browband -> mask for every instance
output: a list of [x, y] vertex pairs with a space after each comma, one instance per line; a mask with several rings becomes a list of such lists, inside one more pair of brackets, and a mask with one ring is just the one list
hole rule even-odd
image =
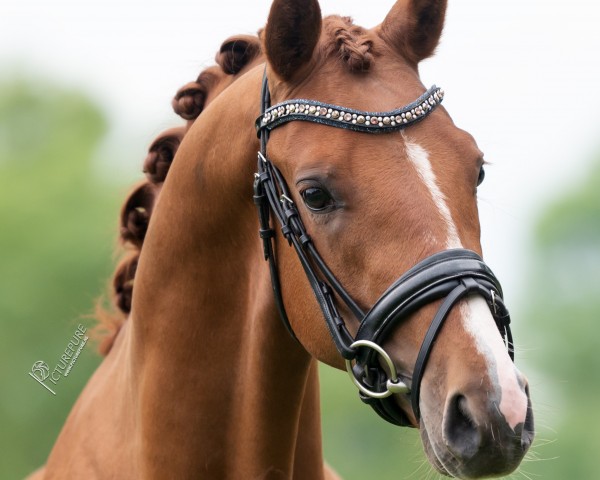
[[287, 100], [267, 109], [262, 115], [257, 118], [255, 125], [259, 136], [263, 130], [269, 131], [284, 123], [297, 120], [317, 123], [360, 132], [377, 133], [383, 133], [402, 129], [423, 119], [440, 104], [444, 96], [444, 91], [434, 85], [415, 101], [407, 106], [387, 112], [367, 112], [311, 100], [301, 99]]

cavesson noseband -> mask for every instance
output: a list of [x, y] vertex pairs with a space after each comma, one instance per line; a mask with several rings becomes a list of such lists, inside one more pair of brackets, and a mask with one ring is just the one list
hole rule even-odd
[[[444, 92], [434, 86], [410, 105], [388, 112], [365, 112], [305, 99], [288, 100], [271, 107], [268, 83], [265, 74], [262, 90], [261, 114], [255, 122], [261, 145], [254, 185], [254, 200], [257, 206], [265, 259], [269, 261], [272, 284], [278, 311], [287, 330], [295, 338], [284, 307], [273, 243], [275, 234], [270, 222], [271, 214], [277, 219], [283, 235], [294, 248], [316, 297], [336, 347], [345, 360], [350, 377], [359, 390], [360, 398], [369, 405], [384, 419], [396, 425], [412, 426], [406, 414], [391, 397], [396, 393], [409, 394], [415, 418], [420, 419], [419, 395], [422, 376], [437, 335], [453, 306], [468, 294], [478, 294], [486, 299], [512, 360], [514, 356], [509, 314], [503, 303], [501, 286], [491, 270], [476, 253], [465, 249], [450, 249], [435, 254], [421, 261], [392, 284], [366, 314], [361, 309], [338, 281], [317, 251], [301, 219], [286, 182], [280, 172], [266, 156], [267, 141], [271, 130], [290, 121], [306, 121], [366, 133], [385, 133], [401, 130], [427, 117], [442, 101]], [[432, 321], [421, 346], [413, 372], [410, 388], [400, 380], [392, 360], [381, 346], [383, 340], [397, 324], [425, 305], [441, 299], [442, 303]], [[336, 299], [343, 301], [360, 322], [356, 337], [352, 337], [336, 307]]]

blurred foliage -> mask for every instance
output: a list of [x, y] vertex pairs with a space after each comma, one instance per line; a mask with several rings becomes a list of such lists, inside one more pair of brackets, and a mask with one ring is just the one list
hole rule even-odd
[[55, 388], [56, 398], [27, 375], [35, 361], [44, 360], [52, 369], [58, 362], [79, 323], [90, 324], [83, 316], [93, 310], [95, 298], [104, 291], [113, 264], [111, 257], [115, 238], [119, 196], [115, 187], [99, 184], [92, 172], [92, 161], [107, 127], [105, 118], [83, 95], [58, 88], [45, 82], [15, 80], [0, 85], [0, 327], [3, 333], [0, 337], [0, 373], [2, 393], [0, 397], [0, 478], [19, 478], [43, 464], [76, 397], [99, 362], [92, 343], [87, 344], [69, 376], [60, 380]]
[[[117, 179], [109, 186], [93, 175], [93, 161], [107, 126], [102, 113], [81, 94], [38, 82], [19, 80], [0, 85], [0, 326], [4, 333], [0, 338], [0, 373], [2, 393], [0, 400], [0, 478], [19, 478], [43, 464], [75, 399], [100, 360], [89, 343], [70, 375], [56, 385], [56, 398], [27, 375], [36, 360], [45, 360], [51, 367], [56, 364], [79, 322], [92, 323], [81, 316], [92, 311], [96, 296], [103, 292], [113, 266], [111, 254], [116, 236], [116, 218], [123, 195]], [[527, 298], [527, 332], [541, 348], [526, 355], [548, 380], [551, 397], [537, 404], [536, 386], [532, 387], [538, 427], [543, 426], [530, 456], [531, 462], [523, 464], [523, 478], [564, 479], [598, 479], [597, 453], [600, 449], [600, 416], [597, 412], [600, 384], [597, 379], [600, 362], [597, 320], [600, 314], [600, 163], [583, 183], [546, 210], [537, 226]], [[417, 431], [389, 426], [359, 401], [356, 391], [344, 373], [321, 367], [324, 448], [326, 458], [345, 479], [376, 478], [380, 480], [404, 478], [434, 478], [424, 456]]]
[[[524, 300], [529, 307], [527, 318], [529, 333], [538, 348], [527, 353], [528, 360], [542, 373], [543, 381], [532, 389], [533, 400], [538, 425], [538, 441], [530, 457], [533, 461], [524, 465], [524, 469], [539, 478], [551, 480], [600, 478], [598, 456], [600, 449], [600, 413], [598, 406], [600, 398], [600, 234], [600, 159], [599, 157], [581, 183], [561, 195], [553, 204], [546, 208], [536, 226], [533, 249], [531, 253], [532, 267], [529, 279], [528, 298]], [[547, 398], [536, 397], [537, 386]]]
[[436, 478], [438, 475], [431, 476], [432, 468], [427, 461], [422, 447], [419, 432], [414, 429], [396, 427], [384, 421], [371, 408], [360, 401], [357, 390], [345, 373], [321, 364], [320, 372], [323, 442], [324, 455], [327, 462], [346, 480], [376, 479], [385, 480]]

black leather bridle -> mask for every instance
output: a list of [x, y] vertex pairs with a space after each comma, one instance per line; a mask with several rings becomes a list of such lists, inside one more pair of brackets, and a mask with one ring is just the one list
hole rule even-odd
[[[425, 367], [436, 338], [452, 307], [468, 294], [480, 294], [487, 302], [512, 360], [514, 356], [509, 314], [503, 302], [501, 285], [490, 269], [476, 253], [466, 249], [452, 249], [437, 253], [421, 261], [390, 286], [366, 314], [362, 310], [338, 281], [316, 249], [302, 221], [284, 178], [268, 158], [266, 153], [269, 131], [289, 121], [307, 121], [366, 133], [383, 133], [400, 130], [424, 118], [440, 104], [444, 92], [434, 86], [412, 104], [389, 112], [364, 112], [305, 99], [289, 100], [270, 107], [270, 94], [265, 74], [262, 88], [261, 115], [255, 123], [260, 141], [260, 149], [254, 184], [254, 201], [257, 206], [265, 259], [269, 262], [272, 285], [278, 310], [284, 325], [291, 335], [296, 338], [284, 307], [274, 247], [275, 230], [271, 227], [270, 218], [272, 213], [281, 228], [282, 234], [294, 248], [320, 306], [330, 333], [337, 349], [346, 361], [347, 368], [352, 380], [359, 389], [360, 398], [369, 405], [384, 419], [396, 425], [412, 426], [406, 414], [391, 397], [395, 393], [410, 394], [413, 412], [418, 422], [420, 418], [419, 398], [420, 386]], [[427, 331], [418, 354], [410, 389], [399, 378], [392, 360], [380, 345], [398, 323], [425, 305], [440, 299], [443, 300]], [[352, 337], [336, 307], [336, 299], [342, 300], [360, 322], [356, 337]]]

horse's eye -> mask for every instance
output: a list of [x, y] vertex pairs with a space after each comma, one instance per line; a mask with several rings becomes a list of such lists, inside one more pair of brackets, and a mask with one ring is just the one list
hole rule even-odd
[[321, 212], [325, 210], [333, 204], [333, 200], [330, 195], [327, 191], [321, 188], [314, 187], [310, 187], [302, 191], [301, 195], [303, 199], [306, 206], [311, 210], [315, 212]]
[[480, 169], [477, 182], [477, 186], [481, 185], [485, 178], [485, 171], [483, 166], [481, 166]]

